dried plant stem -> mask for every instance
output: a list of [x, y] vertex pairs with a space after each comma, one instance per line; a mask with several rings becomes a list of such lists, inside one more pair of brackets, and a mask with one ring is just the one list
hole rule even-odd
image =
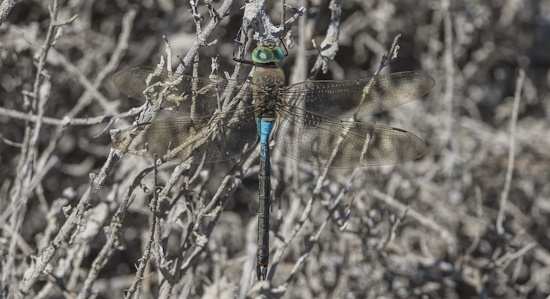
[[[222, 19], [219, 17], [213, 17], [206, 27], [204, 27], [202, 31], [198, 34], [196, 39], [190, 49], [182, 60], [182, 68], [185, 69], [191, 64], [200, 47], [205, 44], [208, 37], [212, 34], [214, 30]], [[216, 14], [219, 16], [225, 16], [228, 12], [230, 7], [234, 0], [225, 0], [217, 11]]]
[[[79, 203], [59, 231], [58, 235], [54, 239], [49, 246], [44, 249], [36, 259], [34, 264], [28, 270], [19, 291], [24, 293], [28, 292], [44, 269], [56, 251], [73, 232], [75, 227], [81, 222], [81, 218], [94, 195], [97, 190], [101, 188], [112, 166], [117, 162], [121, 154], [116, 154], [112, 150], [107, 160], [99, 173], [92, 176], [90, 187], [83, 195]], [[120, 60], [122, 54], [127, 47], [129, 35], [135, 15], [135, 11], [129, 11], [123, 19], [123, 28], [117, 49], [108, 64], [100, 73], [94, 84], [99, 85], [102, 80], [114, 69]], [[49, 165], [51, 160], [51, 154], [56, 145], [59, 141], [64, 127], [60, 126], [57, 133], [58, 138], [53, 138], [42, 155], [38, 164], [42, 164]], [[89, 97], [89, 93], [85, 93], [81, 99], [83, 100]], [[54, 13], [57, 9], [57, 0], [54, 6]], [[73, 109], [75, 115], [78, 111]], [[47, 51], [43, 51], [42, 54], [47, 53]], [[56, 22], [53, 18], [51, 22]], [[80, 103], [85, 101], [77, 101]], [[79, 107], [83, 108], [83, 104]]]
[[73, 126], [89, 126], [109, 122], [112, 120], [126, 117], [130, 116], [134, 116], [140, 113], [141, 109], [136, 109], [134, 108], [126, 112], [119, 114], [115, 116], [107, 115], [103, 115], [87, 118], [71, 118], [67, 117], [60, 119], [49, 117], [44, 116], [40, 118], [38, 115], [20, 112], [20, 111], [8, 109], [0, 107], [0, 116], [6, 116], [14, 119], [18, 119], [26, 121], [31, 123], [35, 123], [39, 121], [46, 125], [50, 125], [62, 127]]
[[453, 51], [453, 32], [451, 16], [449, 10], [449, 0], [442, 0], [442, 7], [444, 16], [443, 20], [444, 24], [444, 44], [445, 46], [443, 56], [444, 54], [445, 80], [445, 88], [444, 99], [443, 101], [445, 106], [446, 120], [444, 128], [443, 141], [445, 145], [450, 142], [452, 125], [452, 102], [454, 86], [454, 65], [452, 49]]
[[332, 204], [325, 219], [321, 224], [317, 231], [313, 236], [309, 238], [307, 246], [303, 250], [300, 255], [293, 267], [289, 275], [283, 284], [279, 286], [275, 292], [280, 292], [281, 294], [285, 292], [290, 284], [295, 280], [295, 276], [300, 268], [305, 262], [310, 253], [314, 246], [318, 241], [321, 234], [324, 230], [328, 223], [331, 219], [333, 215], [338, 209], [340, 203], [345, 197], [351, 185], [353, 180], [349, 179], [347, 185], [342, 188], [339, 194], [336, 198]]
[[394, 198], [375, 189], [372, 191], [372, 195], [377, 199], [383, 201], [387, 205], [394, 209], [398, 210], [402, 214], [406, 212], [408, 217], [413, 219], [418, 222], [422, 225], [438, 233], [443, 239], [446, 242], [450, 245], [456, 244], [456, 240], [452, 239], [452, 234], [446, 229], [434, 221], [426, 217], [419, 212], [405, 205], [404, 205]]
[[159, 194], [160, 190], [158, 190], [158, 169], [159, 163], [156, 162], [161, 160], [155, 159], [154, 166], [154, 178], [153, 199], [150, 204], [151, 213], [152, 217], [151, 224], [151, 228], [147, 240], [144, 252], [141, 259], [139, 261], [138, 268], [134, 277], [132, 284], [125, 294], [125, 298], [133, 298], [138, 289], [141, 284], [142, 280], [144, 279], [143, 274], [145, 272], [146, 266], [149, 260], [153, 246], [153, 242], [155, 238], [156, 232], [159, 228], [160, 223], [157, 216], [159, 212], [160, 206]]
[[16, 5], [16, 1], [14, 0], [4, 0], [0, 5], [0, 27], [9, 14], [12, 8]]
[[502, 236], [504, 233], [503, 223], [504, 219], [504, 214], [506, 210], [506, 204], [508, 199], [511, 182], [513, 171], [515, 159], [515, 143], [516, 127], [519, 107], [519, 103], [521, 96], [521, 90], [522, 90], [525, 77], [525, 73], [523, 69], [520, 69], [516, 83], [516, 87], [514, 97], [514, 102], [513, 107], [511, 113], [510, 130], [509, 143], [508, 160], [508, 164], [504, 188], [501, 195], [498, 214], [496, 223], [497, 233]]
[[[26, 212], [28, 199], [32, 193], [31, 185], [35, 179], [35, 162], [38, 150], [38, 141], [42, 123], [41, 119], [44, 114], [49, 96], [49, 92], [51, 85], [47, 77], [45, 82], [41, 81], [43, 76], [42, 72], [48, 52], [54, 42], [53, 39], [58, 10], [58, 1], [56, 0], [52, 10], [50, 24], [47, 32], [47, 36], [42, 46], [42, 51], [39, 57], [35, 79], [31, 96], [31, 103], [26, 102], [28, 111], [36, 111], [39, 120], [33, 125], [28, 123], [25, 129], [25, 135], [23, 139], [23, 144], [14, 185], [10, 192], [11, 206], [10, 206], [12, 214], [10, 220], [10, 225], [13, 227], [14, 233], [11, 240], [6, 262], [4, 266], [6, 269], [10, 269], [14, 266], [16, 254], [16, 246], [19, 234]], [[10, 276], [16, 274], [12, 271], [5, 271], [2, 276], [2, 285], [6, 285], [12, 279]], [[25, 294], [29, 289], [23, 289]]]
[[331, 17], [331, 21], [327, 30], [325, 39], [323, 41], [320, 46], [322, 50], [320, 52], [314, 65], [310, 71], [308, 76], [308, 80], [313, 80], [317, 75], [320, 69], [325, 73], [328, 69], [328, 65], [329, 61], [335, 57], [339, 47], [338, 42], [340, 31], [340, 16], [341, 18], [343, 0], [332, 0], [330, 3]]

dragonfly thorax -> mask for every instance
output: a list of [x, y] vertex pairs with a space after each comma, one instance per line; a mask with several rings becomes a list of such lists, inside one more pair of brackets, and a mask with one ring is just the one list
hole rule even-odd
[[273, 86], [283, 87], [285, 83], [285, 77], [284, 73], [281, 68], [273, 67], [261, 67], [257, 66], [253, 76], [252, 82], [259, 86], [264, 87], [275, 87]]
[[258, 68], [254, 74], [253, 78], [254, 88], [254, 98], [256, 105], [256, 117], [261, 118], [275, 118], [275, 109], [280, 98], [280, 90], [284, 87], [285, 79], [284, 73], [280, 68], [262, 67], [256, 67]]

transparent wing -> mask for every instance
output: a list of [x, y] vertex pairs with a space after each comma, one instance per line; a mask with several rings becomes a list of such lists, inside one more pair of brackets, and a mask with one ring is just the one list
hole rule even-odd
[[167, 160], [176, 159], [187, 160], [191, 158], [190, 163], [212, 162], [225, 161], [242, 155], [248, 151], [255, 145], [257, 138], [257, 132], [253, 106], [228, 112], [215, 114], [214, 116], [165, 120], [142, 124], [122, 131], [116, 136], [113, 145], [117, 149], [142, 156], [163, 158]]
[[195, 77], [184, 75], [179, 75], [166, 71], [148, 67], [140, 67], [124, 70], [116, 74], [113, 78], [113, 83], [122, 91], [129, 96], [139, 99], [154, 99], [160, 94], [167, 95], [162, 108], [174, 111], [193, 117], [198, 116], [212, 115], [216, 110], [220, 111], [227, 99], [234, 99], [241, 100], [245, 106], [252, 105], [252, 97], [242, 95], [251, 92], [250, 83], [245, 81], [224, 79], [215, 79]]
[[369, 165], [393, 164], [417, 159], [425, 154], [427, 149], [423, 141], [412, 133], [403, 130], [385, 126], [356, 122], [343, 121], [292, 107], [287, 106], [279, 110], [280, 119], [275, 133], [276, 147], [285, 155], [302, 162], [323, 167], [344, 168], [352, 168]]
[[295, 84], [290, 86], [283, 91], [290, 106], [301, 107], [308, 111], [337, 118], [353, 116], [356, 111], [358, 116], [372, 115], [404, 104], [420, 97], [425, 94], [435, 86], [435, 80], [428, 74], [419, 72], [402, 72], [351, 81], [312, 81]]

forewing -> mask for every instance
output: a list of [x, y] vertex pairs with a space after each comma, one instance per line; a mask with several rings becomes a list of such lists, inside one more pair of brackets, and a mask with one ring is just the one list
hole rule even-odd
[[276, 147], [285, 155], [302, 162], [323, 167], [346, 168], [352, 168], [369, 165], [393, 164], [417, 159], [425, 154], [427, 149], [423, 141], [412, 133], [399, 129], [378, 125], [356, 122], [343, 121], [302, 110], [288, 107], [279, 111], [280, 118], [275, 135]]
[[351, 117], [355, 114], [359, 116], [372, 115], [396, 107], [416, 99], [427, 93], [435, 85], [435, 81], [430, 75], [420, 72], [400, 72], [386, 75], [360, 79], [356, 81], [308, 81], [289, 86], [284, 92], [289, 105], [299, 107], [311, 112], [322, 114], [337, 118]]
[[124, 70], [116, 74], [113, 78], [114, 84], [122, 91], [129, 96], [139, 99], [145, 99], [154, 100], [160, 95], [164, 96], [163, 108], [191, 116], [190, 117], [211, 115], [217, 110], [221, 110], [227, 99], [231, 99], [240, 100], [244, 106], [252, 105], [252, 97], [247, 95], [250, 83], [238, 80], [202, 78], [183, 75], [179, 75], [163, 70], [147, 67], [139, 67]]
[[113, 145], [117, 149], [142, 156], [162, 158], [166, 160], [177, 159], [186, 160], [194, 163], [223, 161], [239, 157], [248, 151], [255, 145], [257, 138], [257, 131], [252, 107], [234, 110], [230, 113], [220, 113], [210, 117], [189, 118], [165, 120], [142, 124], [122, 131], [116, 135]]

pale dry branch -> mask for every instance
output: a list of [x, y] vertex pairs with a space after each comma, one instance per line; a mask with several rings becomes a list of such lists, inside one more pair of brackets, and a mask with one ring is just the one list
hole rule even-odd
[[3, 0], [1, 4], [0, 5], [0, 26], [1, 26], [5, 19], [6, 19], [10, 12], [16, 4], [16, 1], [14, 0]]
[[499, 211], [496, 224], [497, 232], [501, 235], [505, 234], [504, 233], [503, 223], [504, 219], [504, 213], [506, 210], [506, 205], [508, 198], [514, 166], [515, 158], [516, 126], [518, 116], [519, 104], [521, 96], [521, 92], [523, 87], [523, 83], [525, 78], [525, 73], [523, 69], [519, 69], [518, 76], [516, 83], [516, 87], [514, 97], [514, 101], [513, 108], [511, 112], [510, 129], [509, 144], [508, 161], [508, 165], [505, 179], [505, 183], [504, 188], [501, 194], [500, 202], [499, 207]]

